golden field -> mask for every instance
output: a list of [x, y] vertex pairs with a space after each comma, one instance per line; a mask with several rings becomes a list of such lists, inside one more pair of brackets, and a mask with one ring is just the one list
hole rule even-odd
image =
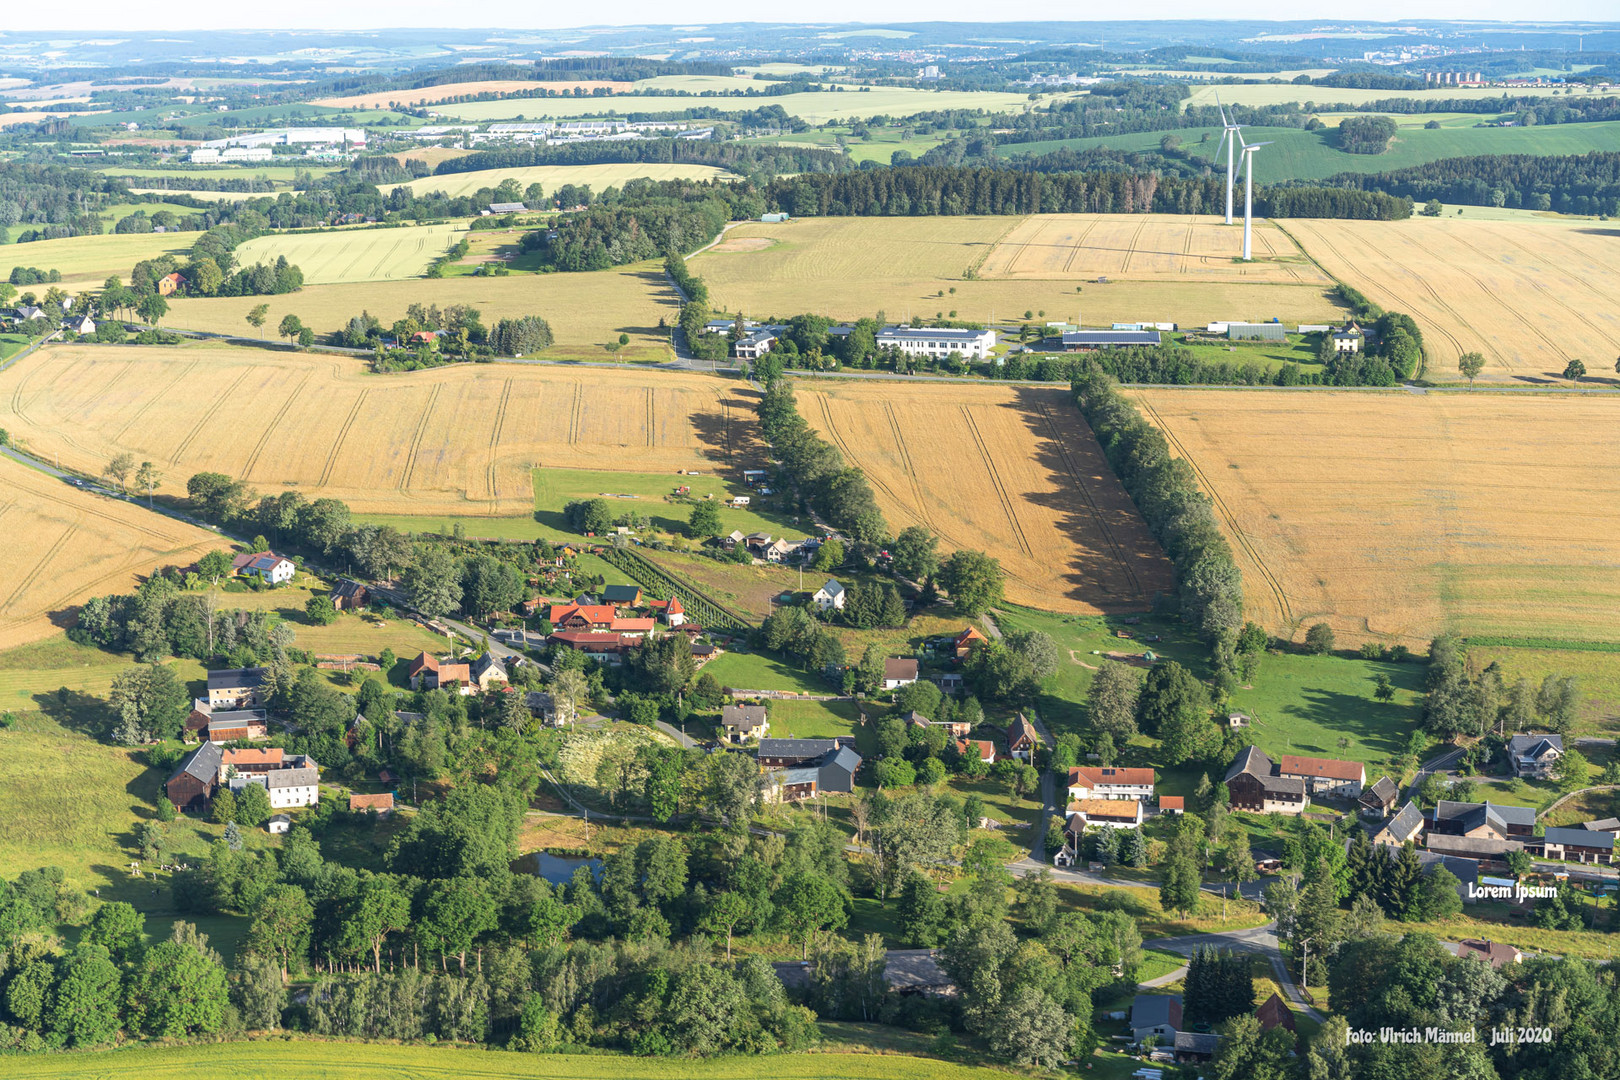
[[[188, 565], [210, 548], [226, 546], [221, 537], [117, 500], [83, 491], [11, 460], [0, 460], [0, 534], [7, 539], [0, 547], [0, 576], [7, 582], [0, 603], [0, 649], [45, 638], [71, 622], [73, 606], [93, 594], [130, 591], [139, 578], [166, 564]], [[105, 460], [77, 462], [90, 472], [98, 474]]]
[[263, 493], [295, 486], [311, 495], [336, 495], [361, 513], [495, 515], [529, 513], [533, 509], [532, 467], [553, 467], [638, 471], [714, 470], [756, 459], [753, 396], [742, 384], [712, 376], [547, 366], [460, 364], [419, 372], [374, 375], [357, 359], [209, 345], [181, 347], [51, 346], [0, 373], [0, 425], [39, 455], [95, 473], [120, 450], [154, 461], [168, 476], [162, 490], [182, 492], [186, 478], [198, 471], [217, 471], [241, 478]]
[[[136, 262], [169, 254], [183, 258], [199, 233], [169, 233], [164, 234], [112, 234], [73, 237], [10, 245], [0, 248], [0, 280], [4, 280], [13, 266], [26, 266], [45, 270], [58, 269], [62, 275], [60, 287], [71, 293], [78, 287], [100, 288], [108, 276], [116, 275], [126, 283]], [[37, 285], [20, 288], [41, 295], [50, 285]]]
[[[732, 176], [727, 171], [713, 166], [661, 162], [517, 167], [480, 170], [424, 177], [398, 185], [383, 185], [378, 188], [386, 194], [396, 187], [405, 187], [417, 195], [433, 192], [441, 192], [453, 198], [472, 194], [481, 188], [493, 188], [510, 178], [526, 188], [533, 183], [540, 182], [549, 197], [559, 187], [566, 184], [587, 185], [598, 193], [609, 187], [622, 187], [627, 181], [640, 178], [659, 180], [689, 179], [702, 180]], [[404, 158], [421, 158], [413, 153], [405, 153]]]
[[238, 264], [273, 263], [282, 255], [302, 270], [307, 285], [384, 281], [420, 277], [431, 263], [467, 232], [459, 225], [439, 224], [421, 226], [345, 229], [308, 233], [266, 235], [243, 243], [233, 252]]
[[1402, 222], [1292, 220], [1286, 227], [1328, 272], [1361, 290], [1377, 304], [1413, 315], [1425, 332], [1426, 376], [1433, 381], [1460, 381], [1456, 359], [1463, 352], [1478, 351], [1488, 360], [1482, 379], [1536, 382], [1560, 378], [1570, 359], [1582, 359], [1593, 374], [1609, 371], [1620, 348], [1620, 265], [1614, 258], [1619, 229], [1590, 221], [1510, 220], [1470, 220], [1466, 217], [1415, 218]]
[[1001, 559], [1009, 601], [1049, 610], [1091, 614], [1144, 609], [1158, 592], [1172, 589], [1171, 567], [1105, 460], [1095, 440], [1064, 389], [919, 383], [903, 386], [876, 381], [798, 383], [800, 412], [868, 476], [893, 532], [918, 523], [940, 535], [944, 550], [981, 549]]
[[1372, 638], [1416, 646], [1439, 632], [1612, 641], [1620, 638], [1620, 478], [1602, 465], [1620, 455], [1620, 400], [1587, 395], [1444, 392], [1267, 392], [1164, 388], [1129, 392], [1171, 440], [1173, 452], [1194, 464], [1243, 570], [1249, 615], [1285, 638], [1299, 638], [1308, 625], [1325, 620], [1345, 643]]
[[[224, 334], [252, 334], [244, 316], [261, 302], [270, 305], [265, 331], [271, 337], [284, 314], [294, 314], [320, 335], [337, 331], [365, 309], [388, 325], [405, 316], [409, 304], [467, 304], [480, 309], [486, 328], [505, 317], [539, 314], [549, 321], [557, 343], [543, 354], [549, 359], [630, 360], [665, 360], [669, 358], [668, 332], [657, 327], [661, 318], [672, 324], [678, 319], [677, 297], [657, 263], [645, 263], [594, 273], [516, 274], [506, 277], [477, 278], [469, 276], [307, 286], [298, 292], [279, 296], [181, 299], [173, 301], [165, 325]], [[603, 349], [622, 332], [630, 336], [631, 344], [613, 355]]]
[[1130, 214], [1094, 215], [1061, 214], [1028, 216], [1001, 238], [978, 271], [982, 278], [1053, 279], [1094, 279], [1100, 275], [1125, 280], [1199, 280], [1309, 285], [1327, 289], [1333, 283], [1305, 257], [1292, 240], [1270, 221], [1257, 222], [1253, 230], [1253, 262], [1234, 261], [1241, 250], [1241, 223], [1227, 227], [1222, 217]]
[[[708, 283], [716, 308], [757, 317], [813, 312], [837, 318], [868, 316], [881, 309], [890, 320], [942, 315], [980, 321], [1031, 316], [1104, 325], [1117, 321], [1174, 321], [1186, 324], [1235, 319], [1323, 322], [1337, 318], [1341, 309], [1326, 295], [1329, 282], [1299, 257], [1286, 237], [1270, 225], [1258, 229], [1260, 251], [1275, 250], [1276, 260], [1245, 267], [1216, 257], [1224, 241], [1235, 257], [1242, 241], [1237, 229], [1162, 215], [1040, 215], [1031, 217], [817, 218], [775, 224], [749, 223], [730, 229], [722, 243], [690, 260], [691, 269]], [[1097, 241], [1073, 258], [1058, 243], [1066, 231], [1077, 234], [1094, 223]]]

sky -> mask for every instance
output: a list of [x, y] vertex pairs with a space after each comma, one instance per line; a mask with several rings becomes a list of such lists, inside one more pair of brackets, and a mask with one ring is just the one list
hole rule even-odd
[[[290, 0], [248, 6], [208, 0], [165, 0], [160, 4], [131, 4], [124, 0], [84, 0], [71, 6], [11, 4], [2, 25], [19, 30], [64, 30], [76, 36], [131, 30], [328, 28], [333, 29], [464, 26], [515, 28], [551, 28], [595, 24], [624, 25], [748, 21], [767, 21], [775, 9], [754, 0], [614, 0], [602, 5], [575, 5], [517, 0], [483, 0], [469, 7], [436, 0]], [[810, 8], [791, 11], [794, 20], [812, 18], [832, 22], [968, 21], [999, 17], [1018, 20], [1156, 19], [1349, 19], [1365, 20], [1464, 19], [1613, 20], [1620, 16], [1615, 0], [1551, 0], [1528, 9], [1520, 0], [1362, 0], [1352, 5], [1324, 2], [1306, 5], [1294, 0], [1136, 0], [1128, 6], [1060, 0], [1021, 0], [1014, 10], [960, 0], [822, 0]]]

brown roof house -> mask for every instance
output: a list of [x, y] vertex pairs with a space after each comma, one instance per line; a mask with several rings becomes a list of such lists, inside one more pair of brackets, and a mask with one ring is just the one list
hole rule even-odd
[[1292, 1011], [1277, 993], [1273, 992], [1259, 1007], [1255, 1014], [1262, 1031], [1267, 1031], [1280, 1026], [1297, 1033], [1296, 1023]]
[[1389, 777], [1383, 776], [1363, 793], [1358, 801], [1363, 815], [1371, 817], [1383, 817], [1388, 815], [1398, 798], [1398, 786]]
[[1365, 786], [1365, 767], [1359, 763], [1341, 760], [1291, 755], [1282, 755], [1277, 766], [1277, 775], [1284, 778], [1298, 778], [1304, 781], [1311, 796], [1323, 795], [1344, 798], [1359, 798]]
[[1494, 969], [1499, 969], [1508, 964], [1522, 962], [1522, 952], [1513, 946], [1484, 939], [1464, 939], [1458, 943], [1458, 956], [1476, 956], [1486, 961]]
[[200, 809], [208, 804], [217, 788], [222, 770], [222, 752], [218, 743], [205, 742], [181, 763], [165, 784], [165, 793], [173, 805], [180, 810]]
[[407, 672], [411, 689], [421, 691], [454, 687], [463, 695], [472, 695], [478, 687], [471, 677], [468, 663], [439, 659], [424, 651], [411, 661]]
[[917, 659], [909, 658], [887, 658], [884, 662], [884, 689], [893, 690], [915, 683], [918, 679], [919, 667]]
[[391, 791], [379, 794], [349, 794], [348, 807], [351, 813], [362, 813], [375, 812], [379, 818], [388, 817], [394, 810], [394, 797]]
[[1019, 713], [1013, 724], [1009, 726], [1007, 733], [1008, 750], [1012, 757], [1020, 761], [1031, 762], [1036, 748], [1039, 744], [1039, 738], [1034, 727], [1023, 714]]

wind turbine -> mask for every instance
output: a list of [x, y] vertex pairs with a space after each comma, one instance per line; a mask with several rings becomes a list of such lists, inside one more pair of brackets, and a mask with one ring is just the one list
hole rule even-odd
[[1218, 152], [1226, 155], [1227, 172], [1226, 185], [1226, 224], [1233, 224], [1233, 212], [1236, 159], [1236, 144], [1242, 140], [1238, 134], [1240, 127], [1228, 117], [1216, 93], [1217, 104], [1223, 123], [1223, 132], [1221, 146]]
[[1242, 261], [1251, 261], [1253, 166], [1254, 153], [1261, 147], [1271, 145], [1271, 141], [1250, 144], [1244, 143], [1239, 134], [1235, 136], [1244, 158], [1245, 172], [1245, 192], [1244, 225], [1242, 252]]

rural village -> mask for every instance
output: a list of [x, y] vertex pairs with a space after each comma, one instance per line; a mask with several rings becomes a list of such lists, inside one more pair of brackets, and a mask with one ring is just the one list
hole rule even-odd
[[1099, 1077], [1105, 1080], [1619, 1080], [1620, 485], [1602, 465], [1620, 451], [1620, 23], [1204, 21], [738, 24], [504, 31], [297, 31], [0, 32], [0, 1025], [0, 1073], [30, 1079], [90, 1075], [654, 1077]]

